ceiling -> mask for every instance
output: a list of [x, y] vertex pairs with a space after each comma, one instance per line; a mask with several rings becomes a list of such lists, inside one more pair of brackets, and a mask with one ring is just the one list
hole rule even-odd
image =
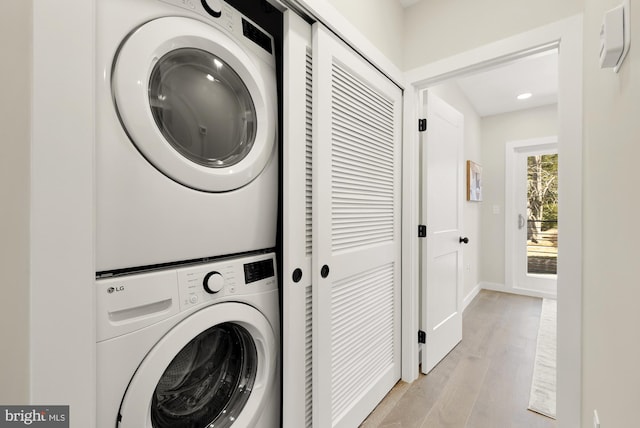
[[[481, 117], [548, 105], [557, 103], [558, 79], [558, 59], [557, 50], [552, 50], [520, 59], [499, 67], [458, 79], [457, 84]], [[517, 100], [517, 95], [527, 92], [533, 94], [530, 98], [523, 100]]]

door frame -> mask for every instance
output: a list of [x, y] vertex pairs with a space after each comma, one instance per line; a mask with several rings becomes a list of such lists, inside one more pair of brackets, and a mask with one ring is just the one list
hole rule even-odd
[[434, 84], [554, 48], [559, 48], [559, 102], [558, 107], [559, 127], [558, 131], [560, 163], [559, 169], [560, 203], [563, 207], [563, 218], [558, 225], [563, 231], [558, 270], [558, 302], [557, 417], [560, 426], [581, 426], [582, 348], [582, 192], [583, 54], [582, 13], [574, 16], [459, 54], [405, 72], [403, 179], [403, 290], [402, 308], [403, 328], [403, 380], [410, 382], [418, 377], [418, 344], [415, 336], [419, 326], [418, 297], [419, 246], [415, 231], [418, 220], [418, 203], [419, 139], [416, 127], [419, 109], [419, 92]]
[[553, 147], [548, 150], [553, 151], [557, 153], [558, 141], [557, 136], [538, 138], [524, 140], [508, 141], [505, 147], [505, 262], [505, 291], [511, 291], [515, 293], [539, 297], [556, 299], [558, 294], [530, 288], [518, 287], [518, 282], [519, 272], [516, 266], [516, 259], [520, 254], [515, 241], [513, 226], [513, 220], [518, 212], [514, 205], [515, 199], [516, 185], [514, 181], [516, 170], [516, 159], [518, 151], [527, 151], [542, 150], [546, 147]]

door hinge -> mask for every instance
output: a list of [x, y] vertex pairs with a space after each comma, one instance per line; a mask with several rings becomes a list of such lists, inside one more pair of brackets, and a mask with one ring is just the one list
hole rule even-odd
[[426, 332], [419, 330], [418, 333], [418, 343], [422, 344], [426, 344]]
[[418, 128], [419, 132], [423, 132], [426, 131], [427, 127], [427, 119], [425, 118], [418, 120]]
[[418, 225], [418, 237], [421, 238], [425, 238], [427, 235], [427, 230], [426, 225]]

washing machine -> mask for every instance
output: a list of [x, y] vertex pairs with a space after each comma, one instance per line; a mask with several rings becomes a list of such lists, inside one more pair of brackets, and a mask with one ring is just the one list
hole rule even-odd
[[98, 272], [115, 271], [216, 257], [275, 247], [276, 239], [278, 191], [277, 128], [277, 92], [273, 37], [222, 0], [97, 0], [96, 169], [96, 263]]
[[278, 295], [274, 253], [259, 253], [239, 258], [220, 259], [215, 262], [113, 277], [97, 280], [97, 428], [257, 428], [276, 428], [280, 426], [279, 325]]

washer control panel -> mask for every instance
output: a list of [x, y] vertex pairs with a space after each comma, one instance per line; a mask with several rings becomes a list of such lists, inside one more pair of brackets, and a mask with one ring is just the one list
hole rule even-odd
[[193, 309], [220, 301], [241, 300], [243, 295], [253, 295], [277, 290], [276, 262], [274, 253], [263, 253], [234, 258], [219, 259], [213, 262], [100, 279], [96, 280], [97, 330], [97, 338], [98, 342], [135, 331], [176, 315], [180, 312]]
[[238, 259], [223, 260], [191, 267], [179, 268], [177, 273], [180, 301], [180, 310], [185, 310], [197, 305], [210, 302], [220, 298], [269, 291], [277, 288], [277, 283], [275, 275], [275, 258], [273, 254], [264, 254]]

